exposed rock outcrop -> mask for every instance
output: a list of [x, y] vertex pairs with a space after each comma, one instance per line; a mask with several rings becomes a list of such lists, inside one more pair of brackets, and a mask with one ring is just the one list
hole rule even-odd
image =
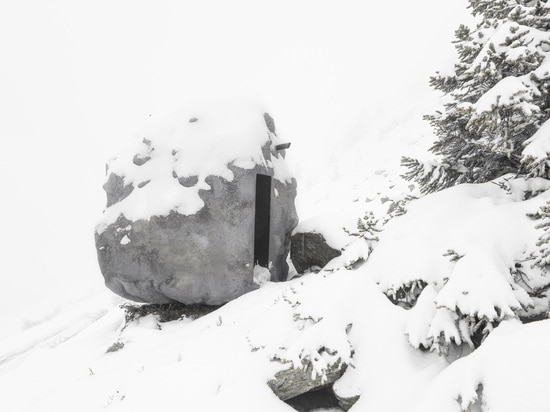
[[322, 268], [331, 260], [336, 257], [341, 255], [341, 252], [329, 246], [322, 234], [310, 232], [304, 233], [296, 233], [292, 235], [291, 246], [291, 250], [290, 254], [292, 262], [298, 273], [303, 273], [309, 269], [316, 268]]
[[[290, 362], [286, 363], [289, 367], [283, 369], [276, 373], [272, 380], [268, 380], [268, 385], [273, 392], [282, 400], [286, 402], [298, 411], [338, 406], [347, 412], [358, 400], [360, 396], [344, 397], [333, 390], [333, 384], [343, 375], [349, 366], [338, 357], [334, 363], [329, 363], [323, 373], [318, 373], [310, 359], [302, 359], [301, 365], [297, 368]], [[324, 350], [320, 350], [321, 357]]]
[[307, 392], [332, 384], [343, 375], [348, 365], [339, 360], [337, 363], [330, 364], [324, 374], [320, 374], [316, 372], [311, 361], [303, 358], [300, 367], [295, 367], [290, 363], [288, 368], [280, 371], [275, 374], [274, 378], [268, 381], [268, 385], [277, 396], [284, 401]]

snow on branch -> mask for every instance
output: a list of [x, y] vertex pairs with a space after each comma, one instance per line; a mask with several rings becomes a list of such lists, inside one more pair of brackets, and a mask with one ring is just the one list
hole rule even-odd
[[[446, 355], [452, 347], [478, 347], [499, 323], [510, 319], [527, 319], [543, 314], [550, 300], [545, 294], [550, 282], [544, 275], [544, 269], [549, 261], [547, 243], [549, 237], [545, 231], [541, 236], [540, 230], [550, 226], [544, 219], [539, 225], [528, 216], [544, 202], [550, 182], [543, 179], [526, 179], [507, 177], [483, 184], [457, 186], [411, 202], [407, 207], [408, 213], [397, 220], [390, 221], [379, 236], [379, 242], [365, 265], [383, 293], [395, 304], [411, 310], [411, 314], [406, 330], [409, 342], [413, 347]], [[534, 268], [525, 265], [537, 248], [537, 238], [541, 249], [541, 255]], [[544, 216], [550, 209], [542, 208], [539, 214]]]

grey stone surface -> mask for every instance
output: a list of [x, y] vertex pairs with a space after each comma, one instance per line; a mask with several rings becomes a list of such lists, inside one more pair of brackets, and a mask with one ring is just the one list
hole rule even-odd
[[345, 397], [341, 396], [336, 392], [335, 391], [335, 395], [338, 400], [338, 403], [341, 408], [345, 411], [347, 411], [359, 400], [360, 396], [358, 395], [350, 397]]
[[198, 176], [190, 176], [186, 177], [180, 177], [179, 176], [178, 181], [182, 186], [187, 187], [191, 187], [197, 184], [198, 182]]
[[[200, 304], [217, 305], [222, 304], [258, 287], [253, 281], [254, 259], [255, 192], [257, 174], [273, 175], [274, 171], [266, 166], [257, 166], [253, 169], [243, 169], [229, 165], [235, 177], [231, 182], [217, 176], [208, 176], [205, 181], [211, 186], [211, 190], [202, 190], [198, 193], [206, 205], [194, 215], [185, 216], [172, 211], [169, 215], [153, 217], [149, 220], [130, 221], [123, 216], [95, 236], [99, 264], [107, 286], [116, 293], [124, 297], [138, 302]], [[269, 254], [271, 281], [287, 280], [288, 268], [286, 261], [290, 247], [291, 232], [298, 222], [294, 202], [296, 191], [296, 181], [285, 183], [272, 178], [271, 214]], [[111, 174], [105, 187], [109, 206], [129, 195], [133, 189], [124, 185], [121, 177]], [[268, 141], [262, 149], [268, 161], [272, 155]]]
[[336, 257], [341, 255], [340, 251], [332, 248], [327, 244], [325, 239], [320, 233], [297, 233], [292, 235], [291, 246], [291, 250], [290, 254], [292, 262], [298, 273], [303, 273], [307, 270], [316, 266], [322, 268], [331, 260]]
[[270, 132], [275, 134], [276, 133], [276, 129], [274, 119], [268, 114], [270, 113], [264, 113], [264, 119], [267, 127]]
[[268, 381], [268, 385], [278, 398], [282, 400], [287, 400], [310, 391], [318, 389], [332, 384], [343, 375], [347, 368], [347, 364], [343, 363], [339, 357], [337, 362], [328, 366], [324, 377], [314, 373], [313, 365], [309, 359], [302, 359], [301, 367], [292, 367], [284, 369], [276, 373], [273, 379]]
[[103, 187], [106, 193], [107, 199], [107, 207], [119, 202], [130, 195], [134, 189], [133, 185], [125, 185], [123, 178], [115, 174], [110, 174], [107, 181]]
[[138, 166], [141, 166], [148, 162], [151, 158], [150, 156], [145, 156], [137, 154], [133, 157], [133, 163]]

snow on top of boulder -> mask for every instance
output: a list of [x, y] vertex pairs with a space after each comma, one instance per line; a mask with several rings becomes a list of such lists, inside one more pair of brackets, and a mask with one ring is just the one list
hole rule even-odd
[[282, 156], [275, 152], [267, 160], [261, 148], [270, 142], [272, 147], [280, 142], [276, 135], [273, 120], [259, 103], [253, 100], [228, 98], [224, 99], [198, 101], [186, 105], [170, 115], [149, 123], [136, 134], [134, 142], [119, 155], [108, 162], [108, 173], [120, 176], [125, 187], [132, 186], [131, 194], [106, 209], [97, 230], [102, 230], [122, 215], [131, 220], [148, 219], [153, 216], [162, 216], [174, 211], [184, 215], [196, 214], [205, 205], [199, 194], [199, 190], [211, 190], [205, 179], [209, 176], [218, 176], [229, 181], [234, 177], [230, 166], [246, 169], [251, 169], [258, 165], [273, 169], [274, 178], [284, 182], [291, 181], [292, 177]]

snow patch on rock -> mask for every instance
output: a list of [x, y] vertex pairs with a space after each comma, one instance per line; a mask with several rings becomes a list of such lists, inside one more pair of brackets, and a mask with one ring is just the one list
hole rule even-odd
[[[267, 145], [268, 151], [275, 136], [269, 129], [264, 118], [265, 109], [253, 100], [225, 99], [201, 101], [190, 103], [169, 116], [151, 122], [135, 135], [134, 143], [119, 155], [108, 162], [108, 174], [122, 177], [124, 188], [129, 188], [130, 194], [106, 208], [98, 228], [99, 233], [123, 215], [131, 221], [167, 215], [171, 210], [183, 215], [195, 215], [204, 205], [199, 191], [212, 189], [206, 181], [207, 176], [218, 176], [230, 182], [234, 176], [229, 166], [250, 170], [257, 165], [273, 168], [274, 178], [284, 182], [292, 182], [292, 175], [282, 155], [276, 152], [267, 160], [262, 149]], [[188, 177], [194, 178], [181, 182]]]

